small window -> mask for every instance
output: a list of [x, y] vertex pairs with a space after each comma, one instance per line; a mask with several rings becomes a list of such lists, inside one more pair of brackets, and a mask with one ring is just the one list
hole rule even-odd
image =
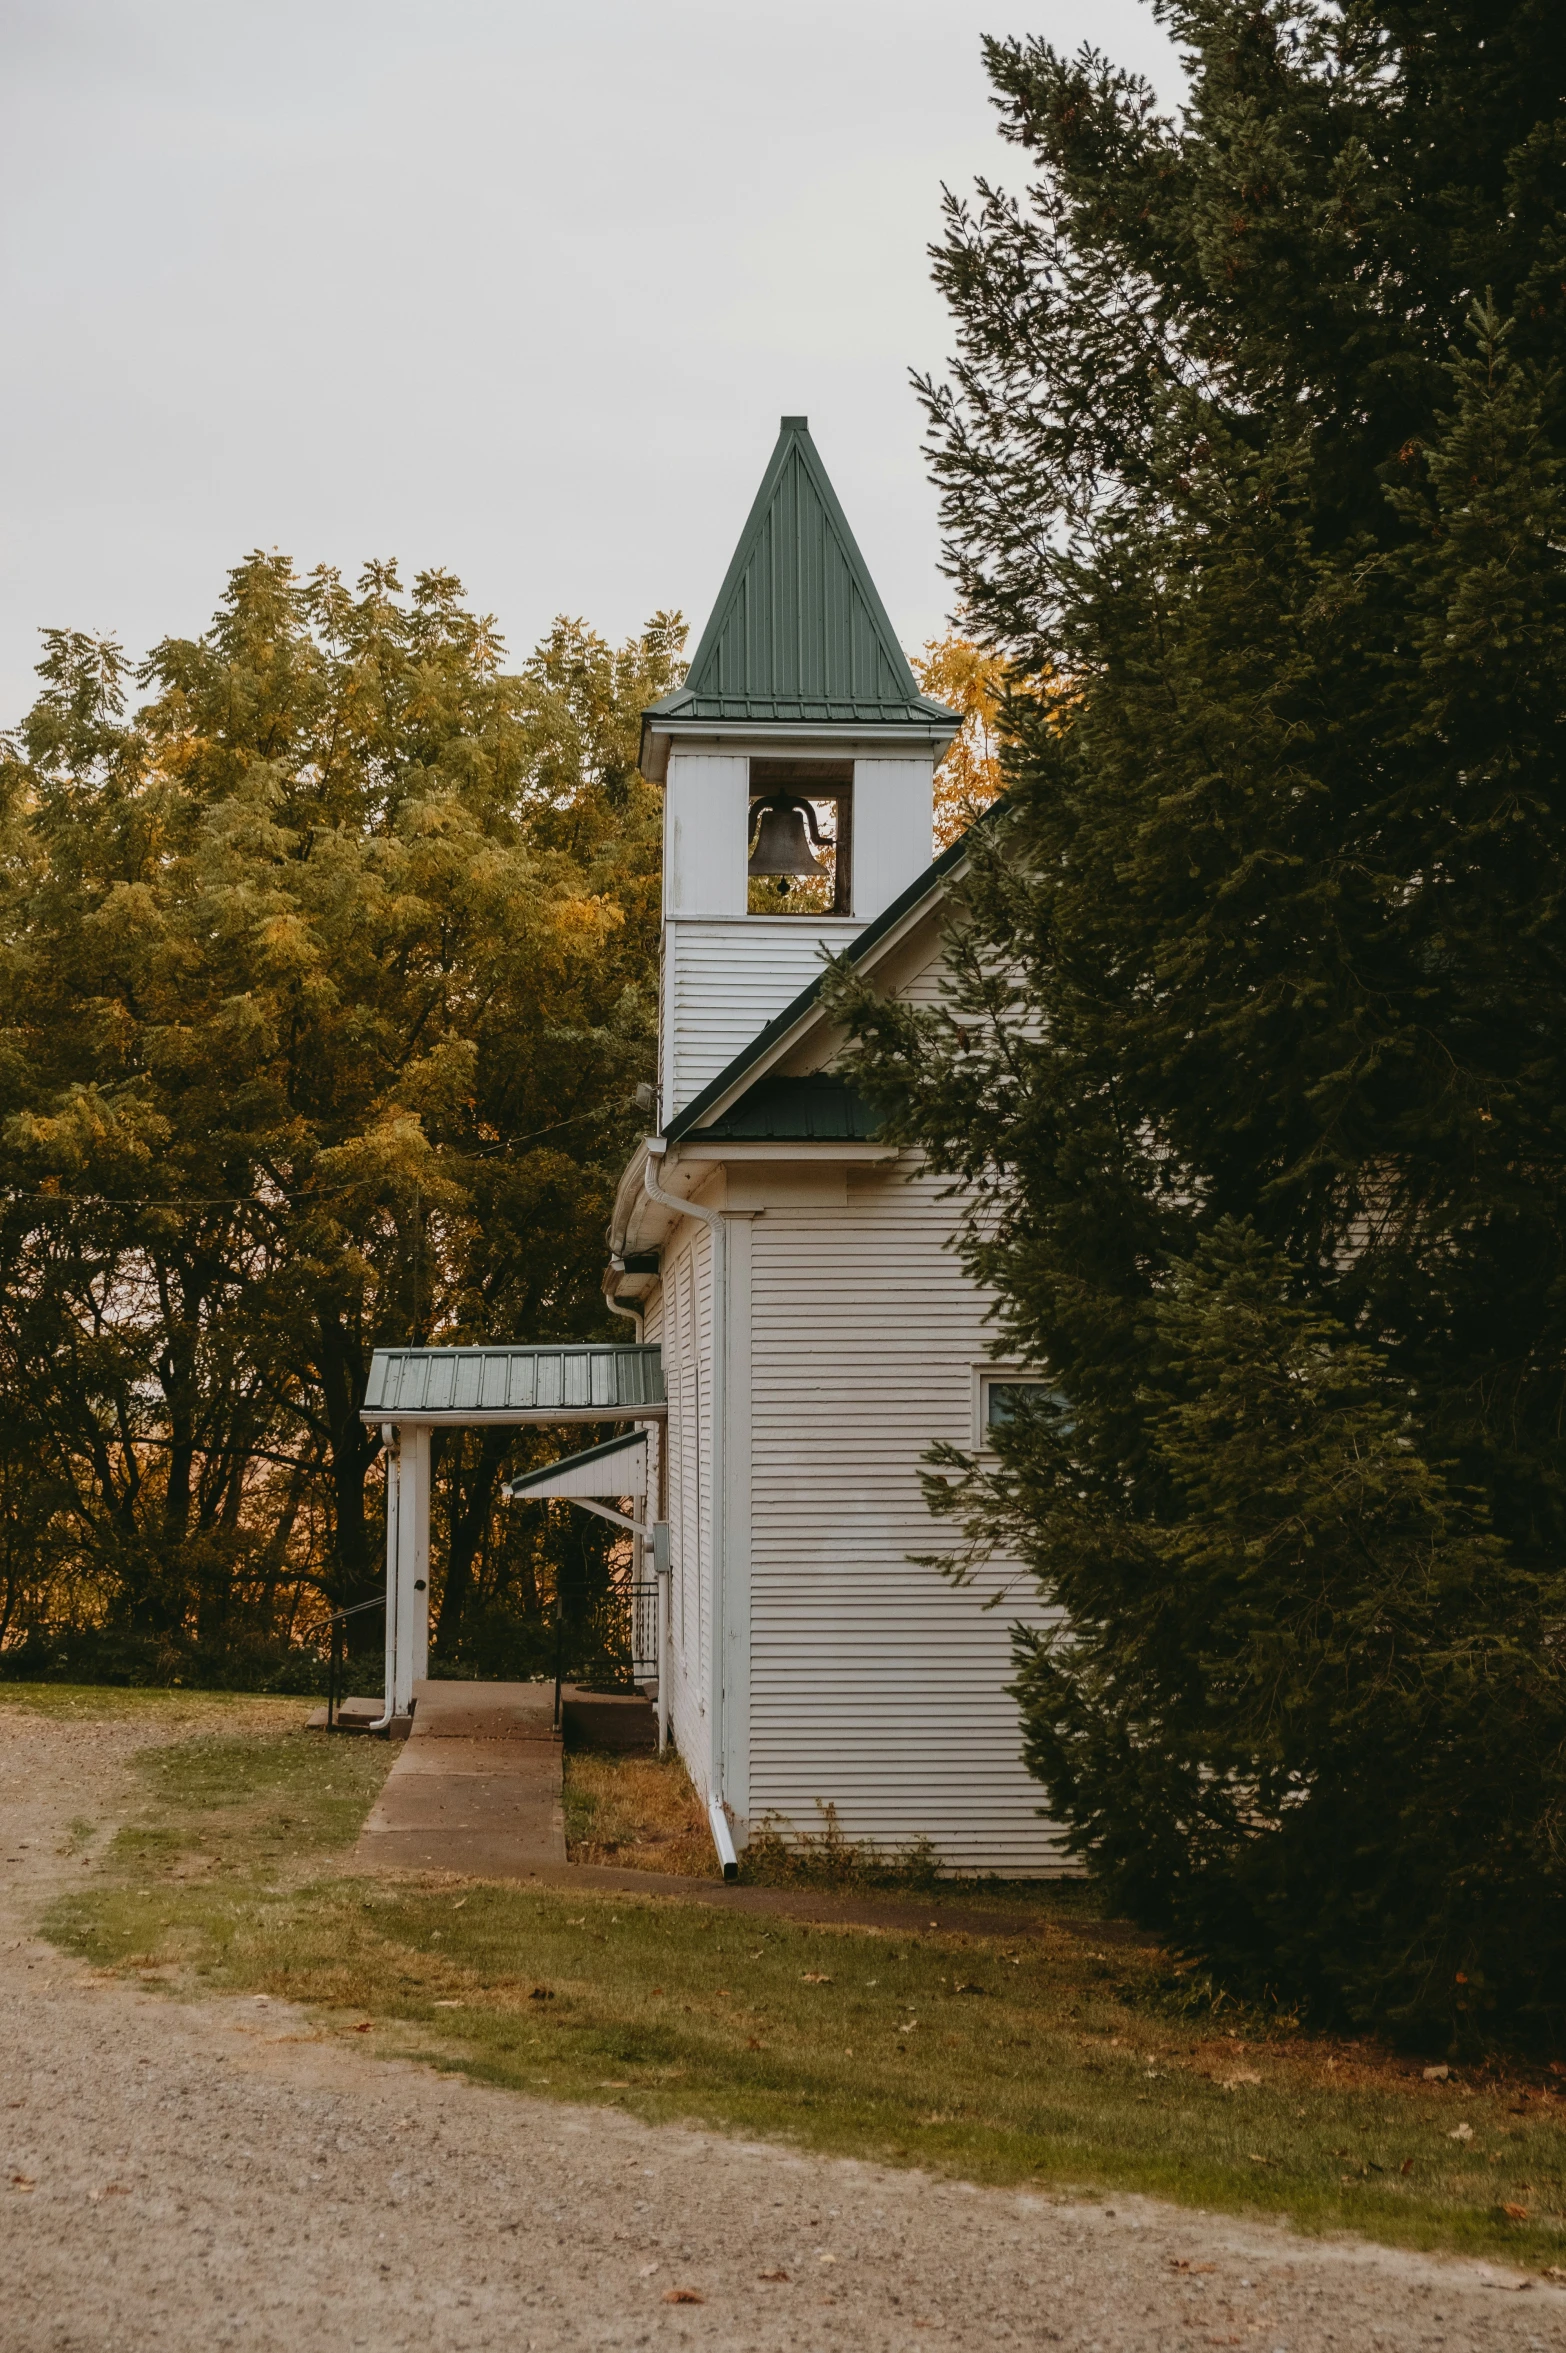
[[747, 906], [750, 914], [818, 916], [851, 913], [851, 864], [852, 762], [755, 760], [750, 763]]
[[1020, 1419], [1035, 1416], [1050, 1423], [1062, 1435], [1069, 1435], [1074, 1426], [1067, 1397], [1061, 1389], [1044, 1380], [1006, 1376], [983, 1379], [983, 1423], [985, 1436], [998, 1428], [1009, 1426]]

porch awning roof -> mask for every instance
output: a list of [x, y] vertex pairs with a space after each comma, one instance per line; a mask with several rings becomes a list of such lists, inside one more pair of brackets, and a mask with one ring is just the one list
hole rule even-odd
[[663, 1418], [666, 1408], [660, 1349], [656, 1346], [587, 1345], [558, 1346], [471, 1346], [375, 1350], [359, 1417], [370, 1422], [416, 1422], [446, 1425], [555, 1423]]
[[503, 1483], [502, 1492], [512, 1499], [565, 1498], [592, 1498], [629, 1495], [641, 1497], [647, 1492], [647, 1432], [635, 1430]]

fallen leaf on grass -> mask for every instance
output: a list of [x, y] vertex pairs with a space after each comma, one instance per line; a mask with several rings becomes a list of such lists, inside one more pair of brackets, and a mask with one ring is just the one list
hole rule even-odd
[[368, 2021], [357, 2022], [352, 2031], [359, 2032], [366, 2032], [371, 2031], [372, 2026], [372, 2022]]
[[1445, 2136], [1461, 2143], [1471, 2141], [1473, 2137], [1473, 2128], [1464, 2121]]
[[773, 2270], [760, 2272], [757, 2276], [760, 2281], [776, 2283], [790, 2281], [790, 2276], [785, 2269], [779, 2268]]
[[617, 2089], [632, 2088], [628, 2079], [602, 2079], [596, 2088], [613, 2088]]
[[1450, 2075], [1450, 2068], [1446, 2063], [1438, 2065], [1427, 2067], [1422, 2071], [1424, 2080], [1428, 2082], [1443, 2082], [1448, 2080]]
[[454, 2008], [464, 2006], [459, 1999], [449, 1998], [447, 1999], [437, 1999], [432, 2006]]
[[816, 1985], [829, 1984], [834, 1981], [829, 1974], [802, 1973], [801, 1981], [808, 1984]]
[[1414, 2161], [1411, 2157], [1404, 2159], [1399, 2169], [1401, 2175], [1406, 2176], [1412, 2172]]
[[765, 2047], [761, 2041], [754, 2037], [747, 2038], [746, 2049], [752, 2051], [761, 2051]]
[[14, 2172], [10, 2177], [10, 2185], [12, 2189], [21, 2192], [31, 2192], [36, 2186], [34, 2179], [19, 2172]]
[[1259, 2153], [1251, 2152], [1248, 2161], [1258, 2165], [1267, 2166], [1275, 2166], [1277, 2161]]
[[1243, 2085], [1259, 2085], [1263, 2079], [1259, 2073], [1248, 2070], [1238, 2070], [1223, 2079], [1223, 2089], [1233, 2089]]
[[1515, 2221], [1522, 2222], [1529, 2220], [1529, 2210], [1525, 2205], [1507, 2202], [1502, 2204], [1502, 2212], [1508, 2218]]
[[676, 2305], [700, 2305], [705, 2303], [705, 2298], [701, 2292], [689, 2287], [674, 2287], [664, 2292], [662, 2300], [667, 2304]]

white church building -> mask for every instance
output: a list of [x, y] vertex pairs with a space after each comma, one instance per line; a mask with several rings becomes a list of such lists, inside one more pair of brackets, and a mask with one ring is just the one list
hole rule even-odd
[[[939, 993], [949, 889], [964, 868], [961, 842], [932, 862], [932, 778], [960, 722], [918, 689], [802, 417], [787, 417], [684, 685], [645, 713], [640, 766], [665, 791], [660, 1053], [656, 1128], [625, 1168], [613, 1214], [607, 1296], [637, 1323], [635, 1348], [385, 1352], [372, 1371], [365, 1418], [402, 1426], [410, 1480], [401, 1583], [410, 1592], [419, 1568], [418, 1432], [441, 1420], [602, 1420], [615, 1402], [648, 1441], [516, 1484], [530, 1494], [616, 1489], [622, 1518], [657, 1539], [666, 1580], [659, 1709], [725, 1844], [769, 1826], [785, 1836], [820, 1835], [829, 1813], [844, 1838], [894, 1852], [928, 1841], [946, 1870], [1028, 1876], [1058, 1872], [1065, 1859], [1020, 1756], [1009, 1629], [1041, 1610], [1031, 1585], [1000, 1564], [962, 1588], [910, 1557], [939, 1550], [947, 1532], [925, 1510], [918, 1473], [932, 1440], [979, 1449], [1024, 1371], [992, 1361], [985, 1302], [950, 1247], [953, 1209], [915, 1154], [880, 1138], [873, 1113], [834, 1067], [845, 1040], [819, 1002], [824, 952], [847, 953], [874, 988], [929, 1003]], [[413, 1606], [400, 1680], [420, 1664]]]

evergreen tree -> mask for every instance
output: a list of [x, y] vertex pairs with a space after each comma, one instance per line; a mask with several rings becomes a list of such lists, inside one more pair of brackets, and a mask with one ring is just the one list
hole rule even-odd
[[[952, 382], [925, 386], [950, 555], [969, 625], [1012, 665], [1006, 816], [978, 834], [947, 1011], [924, 1018], [842, 985], [869, 1087], [967, 1190], [969, 1261], [997, 1293], [1004, 1346], [1048, 1368], [1071, 1413], [1028, 1417], [934, 1499], [967, 1520], [970, 1542], [1013, 1546], [1072, 1612], [1076, 1634], [1023, 1659], [1029, 1752], [1077, 1840], [1143, 1908], [1252, 1983], [1287, 1983], [1360, 2016], [1460, 2021], [1482, 1977], [1489, 2019], [1520, 2019], [1566, 1981], [1566, 1659], [1566, 931], [1566, 562], [1561, 469], [1566, 452], [1566, 20], [1536, 0], [1465, 5], [1169, 0], [1191, 87], [1178, 122], [1099, 56], [989, 42], [1004, 134], [1029, 153], [1029, 194], [952, 201], [937, 266], [959, 333]], [[1356, 1782], [1379, 1789], [1396, 1837], [1344, 1812]], [[1256, 1294], [1245, 1349], [1223, 1337], [1232, 1283]], [[1343, 1515], [1332, 1498], [1356, 1461], [1373, 1486]], [[1409, 1606], [1390, 1655], [1384, 1598], [1394, 1588]], [[1215, 1605], [1216, 1563], [1245, 1601]]]

